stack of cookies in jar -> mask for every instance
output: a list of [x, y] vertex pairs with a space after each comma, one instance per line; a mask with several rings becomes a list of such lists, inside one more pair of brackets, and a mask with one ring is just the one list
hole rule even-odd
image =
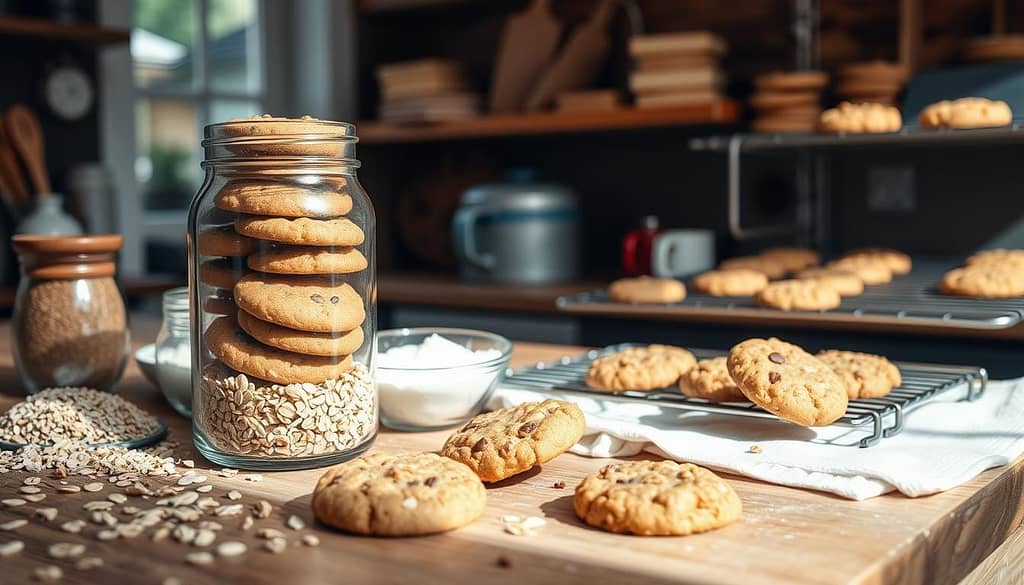
[[[327, 455], [352, 449], [373, 434], [376, 428], [376, 395], [369, 369], [372, 310], [373, 270], [365, 224], [372, 230], [372, 210], [347, 167], [343, 149], [348, 125], [337, 126], [309, 118], [296, 120], [262, 117], [211, 126], [218, 138], [207, 139], [207, 188], [194, 203], [195, 275], [201, 312], [200, 385], [196, 413], [205, 440], [216, 448], [243, 456], [303, 457]], [[211, 142], [225, 151], [211, 161]]]

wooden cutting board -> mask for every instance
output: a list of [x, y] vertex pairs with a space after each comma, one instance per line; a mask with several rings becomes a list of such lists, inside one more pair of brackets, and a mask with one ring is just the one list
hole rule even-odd
[[549, 0], [533, 0], [529, 8], [525, 11], [508, 18], [499, 48], [491, 86], [489, 108], [491, 112], [510, 112], [522, 109], [527, 96], [555, 52], [561, 32], [561, 23], [550, 13]]
[[571, 90], [585, 88], [591, 83], [604, 62], [610, 47], [607, 28], [617, 4], [611, 0], [601, 0], [591, 19], [578, 27], [556, 59], [544, 73], [527, 100], [525, 108], [529, 111], [536, 111], [551, 105], [556, 95]]

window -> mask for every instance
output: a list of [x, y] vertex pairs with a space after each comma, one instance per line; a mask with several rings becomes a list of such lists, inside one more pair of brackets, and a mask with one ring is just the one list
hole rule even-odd
[[146, 238], [183, 246], [185, 211], [202, 178], [200, 137], [205, 124], [261, 113], [265, 100], [265, 73], [263, 63], [262, 4], [261, 0], [134, 0], [132, 22], [131, 57], [135, 91], [134, 118], [135, 151], [134, 172], [137, 181]]

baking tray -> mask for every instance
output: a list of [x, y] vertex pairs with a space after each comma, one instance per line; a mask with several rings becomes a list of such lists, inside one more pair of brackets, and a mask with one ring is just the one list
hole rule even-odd
[[[901, 432], [907, 415], [917, 408], [953, 388], [966, 384], [963, 400], [974, 401], [984, 393], [988, 378], [985, 368], [904, 362], [895, 362], [901, 372], [902, 384], [885, 397], [850, 401], [845, 415], [833, 424], [864, 429], [867, 435], [856, 442], [857, 446], [865, 449]], [[539, 362], [533, 366], [511, 370], [503, 382], [504, 386], [544, 392], [573, 393], [595, 399], [629, 401], [655, 405], [664, 408], [751, 418], [770, 419], [785, 425], [791, 424], [750, 403], [714, 403], [703, 399], [684, 396], [674, 387], [650, 391], [628, 391], [612, 393], [590, 389], [584, 381], [591, 361], [604, 355], [643, 344], [620, 344], [590, 351], [576, 356], [567, 356], [552, 362]], [[726, 355], [723, 351], [687, 348], [699, 359], [703, 359]]]
[[702, 318], [744, 318], [752, 322], [796, 321], [852, 324], [856, 325], [925, 326], [978, 331], [997, 331], [1011, 328], [1024, 321], [1024, 298], [1002, 299], [978, 299], [948, 296], [938, 293], [937, 285], [945, 272], [956, 266], [956, 262], [915, 259], [912, 273], [896, 277], [888, 284], [865, 287], [865, 292], [858, 296], [844, 297], [839, 308], [823, 311], [784, 311], [756, 306], [751, 297], [716, 297], [692, 292], [691, 282], [687, 281], [688, 295], [683, 302], [664, 304], [632, 304], [611, 301], [604, 289], [558, 298], [557, 305], [561, 311], [577, 314], [630, 315], [683, 320]]

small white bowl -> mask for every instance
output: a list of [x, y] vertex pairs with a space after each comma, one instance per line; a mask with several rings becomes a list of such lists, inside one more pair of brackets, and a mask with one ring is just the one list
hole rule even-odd
[[134, 355], [136, 361], [145, 378], [155, 386], [160, 387], [157, 380], [156, 361], [156, 348], [155, 344], [147, 344], [136, 351]]
[[501, 353], [498, 357], [477, 363], [447, 367], [436, 367], [428, 363], [421, 367], [391, 368], [376, 366], [376, 379], [379, 392], [381, 422], [392, 429], [408, 431], [425, 431], [451, 427], [462, 423], [479, 413], [505, 374], [512, 350], [512, 343], [502, 336], [482, 331], [448, 328], [414, 328], [381, 331], [377, 333], [377, 350], [379, 354], [391, 348], [408, 345], [420, 345], [425, 339], [435, 334], [473, 351], [496, 349]]

